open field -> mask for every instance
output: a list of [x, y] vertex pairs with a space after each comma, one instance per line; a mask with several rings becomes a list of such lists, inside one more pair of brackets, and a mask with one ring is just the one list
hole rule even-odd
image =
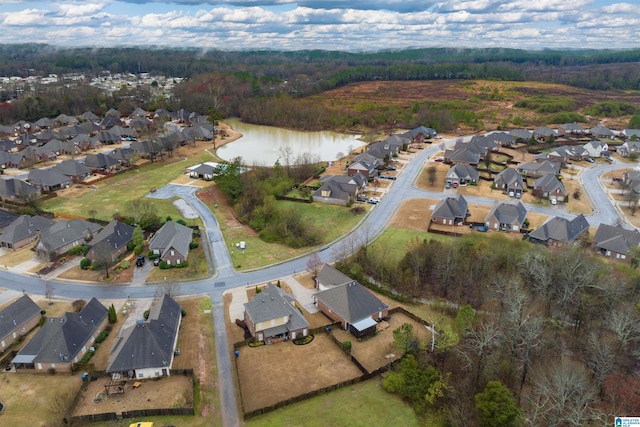
[[[584, 89], [562, 85], [528, 81], [524, 82], [506, 81], [462, 81], [446, 80], [444, 81], [376, 81], [351, 84], [315, 95], [310, 99], [316, 99], [328, 109], [366, 110], [370, 105], [381, 109], [392, 106], [408, 108], [417, 103], [435, 103], [442, 102], [462, 105], [475, 112], [482, 121], [486, 130], [494, 130], [501, 126], [516, 127], [511, 121], [518, 117], [519, 125], [533, 128], [544, 123], [545, 116], [530, 109], [515, 107], [516, 103], [533, 95], [543, 94], [549, 96], [569, 97], [575, 100], [577, 112], [597, 102], [608, 101], [629, 103], [636, 105], [640, 103], [640, 93], [628, 91], [600, 91]], [[623, 129], [628, 126], [629, 116], [615, 118], [607, 118], [606, 127]], [[457, 129], [456, 134], [468, 134], [470, 129], [462, 127]]]
[[317, 334], [311, 343], [299, 346], [287, 341], [253, 348], [247, 347], [240, 348], [240, 354], [236, 361], [238, 367], [240, 390], [244, 412], [264, 407], [295, 396], [360, 376], [361, 372], [335, 344], [325, 334]]
[[247, 421], [246, 426], [251, 427], [278, 427], [282, 426], [295, 427], [356, 426], [368, 426], [372, 425], [413, 427], [421, 424], [410, 406], [405, 403], [397, 396], [385, 392], [379, 379], [374, 379], [343, 388], [327, 394], [288, 406]]

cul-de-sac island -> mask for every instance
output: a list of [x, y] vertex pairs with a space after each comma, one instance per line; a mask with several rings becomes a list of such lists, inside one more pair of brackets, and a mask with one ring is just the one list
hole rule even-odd
[[1, 46], [8, 63], [0, 66], [0, 100], [0, 425], [190, 426], [283, 425], [318, 426], [542, 426], [613, 425], [614, 418], [640, 415], [640, 273], [640, 85], [640, 52], [525, 52], [418, 50], [381, 54], [299, 53], [257, 52], [197, 54], [188, 50], [86, 49], [52, 51], [43, 46]]

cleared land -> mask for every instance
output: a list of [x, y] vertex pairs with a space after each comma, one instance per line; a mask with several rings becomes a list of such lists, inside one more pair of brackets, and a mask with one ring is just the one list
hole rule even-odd
[[362, 374], [341, 350], [324, 334], [317, 334], [312, 342], [306, 345], [298, 346], [290, 342], [282, 342], [253, 348], [247, 347], [240, 348], [240, 356], [236, 359], [244, 412], [268, 406], [295, 396], [360, 376]]

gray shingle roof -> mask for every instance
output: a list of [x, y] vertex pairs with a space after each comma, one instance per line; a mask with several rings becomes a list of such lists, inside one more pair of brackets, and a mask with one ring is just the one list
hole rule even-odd
[[522, 225], [526, 217], [527, 212], [525, 207], [521, 202], [515, 203], [517, 204], [502, 203], [491, 210], [486, 218], [487, 221], [493, 217], [501, 224], [515, 224]]
[[146, 321], [131, 326], [121, 332], [121, 336], [117, 338], [108, 362], [107, 372], [124, 372], [137, 369], [171, 367], [181, 318], [181, 306], [168, 295], [164, 295], [159, 301], [155, 301], [150, 310], [149, 317]]
[[11, 178], [9, 179], [0, 179], [0, 196], [5, 197], [27, 197], [36, 193], [38, 190], [30, 184], [15, 178]]
[[476, 181], [479, 179], [479, 172], [472, 166], [468, 164], [463, 163], [459, 163], [453, 165], [449, 170], [446, 175], [447, 178], [456, 177], [463, 179], [468, 179]]
[[468, 205], [466, 199], [461, 195], [459, 194], [455, 197], [450, 197], [440, 200], [434, 209], [432, 217], [465, 220], [468, 209]]
[[547, 174], [540, 177], [534, 180], [534, 189], [540, 189], [546, 192], [551, 192], [559, 188], [561, 189], [562, 193], [566, 193], [565, 188], [563, 184], [555, 175], [551, 174]]
[[510, 168], [506, 168], [494, 177], [494, 183], [499, 184], [506, 184], [508, 188], [518, 188], [523, 189], [524, 183], [522, 176], [518, 173], [516, 169]]
[[324, 264], [317, 276], [316, 281], [319, 284], [327, 287], [332, 286], [336, 286], [345, 284], [354, 281], [352, 279], [335, 268], [328, 264]]
[[97, 299], [93, 298], [79, 313], [65, 313], [61, 318], [50, 318], [27, 344], [21, 349], [16, 357], [20, 362], [54, 362], [72, 362], [75, 357], [104, 320], [108, 314], [108, 310]]
[[628, 230], [620, 226], [613, 226], [604, 224], [600, 224], [596, 232], [594, 239], [595, 243], [598, 248], [607, 250], [623, 254], [628, 254], [633, 247], [637, 247], [640, 243], [640, 231], [636, 230]]
[[550, 220], [530, 233], [529, 237], [536, 240], [547, 242], [551, 240], [558, 242], [567, 243], [575, 241], [580, 235], [588, 230], [589, 225], [584, 215], [580, 214], [572, 220], [568, 220], [560, 217], [555, 217]]
[[74, 160], [66, 160], [59, 163], [51, 169], [63, 174], [67, 176], [74, 177], [83, 176], [88, 174], [92, 171], [90, 168]]
[[164, 256], [168, 250], [174, 249], [186, 259], [189, 252], [189, 246], [192, 240], [193, 233], [192, 229], [176, 222], [172, 221], [168, 221], [154, 234], [149, 243], [149, 248], [152, 250], [159, 250], [162, 256]]
[[119, 161], [115, 158], [107, 154], [99, 153], [97, 154], [88, 154], [85, 159], [85, 166], [92, 168], [106, 168], [112, 166], [118, 165]]
[[90, 237], [93, 233], [97, 233], [102, 227], [98, 224], [80, 219], [75, 219], [68, 221], [55, 223], [48, 228], [42, 231], [40, 241], [38, 246], [49, 252], [57, 249], [77, 240], [84, 241], [86, 237]]
[[10, 332], [19, 328], [35, 316], [40, 314], [41, 309], [37, 305], [29, 296], [24, 295], [0, 311], [0, 338], [7, 336]]
[[309, 327], [308, 323], [300, 311], [291, 304], [294, 300], [292, 296], [289, 295], [272, 283], [269, 283], [266, 288], [254, 296], [250, 302], [244, 304], [245, 311], [254, 324], [284, 317], [289, 315], [289, 321], [284, 325], [287, 331], [293, 331]]
[[351, 324], [385, 310], [389, 308], [388, 305], [381, 301], [358, 282], [354, 281], [343, 285], [338, 286], [319, 292], [314, 295], [317, 300], [321, 302], [348, 323]]
[[63, 185], [70, 184], [71, 180], [69, 177], [57, 170], [51, 169], [32, 169], [28, 175], [28, 180], [32, 185], [39, 186], [45, 186], [52, 187], [58, 185]]
[[0, 237], [0, 241], [13, 244], [14, 243], [22, 240], [31, 236], [35, 236], [38, 232], [46, 229], [52, 225], [53, 221], [40, 216], [35, 216], [31, 217], [26, 215], [22, 215], [12, 222], [8, 227], [4, 229]]
[[92, 248], [100, 244], [108, 244], [112, 251], [121, 248], [126, 245], [132, 238], [134, 227], [116, 220], [113, 220], [108, 224], [91, 240], [90, 245]]

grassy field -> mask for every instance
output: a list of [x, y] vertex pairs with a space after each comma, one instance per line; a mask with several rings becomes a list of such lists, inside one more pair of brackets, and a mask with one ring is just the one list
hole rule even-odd
[[[131, 170], [95, 184], [92, 189], [85, 189], [81, 195], [72, 192], [67, 195], [62, 194], [58, 197], [45, 201], [42, 208], [49, 211], [55, 211], [84, 216], [92, 216], [89, 211], [96, 210], [95, 217], [104, 220], [111, 220], [114, 213], [129, 214], [127, 207], [127, 201], [144, 197], [153, 188], [160, 188], [180, 176], [186, 167], [204, 161], [212, 160], [209, 154], [202, 153], [191, 158], [186, 162], [175, 157], [164, 161], [144, 165], [137, 169]], [[153, 204], [155, 212], [162, 218], [170, 216], [175, 220], [182, 218], [181, 214], [172, 204], [170, 200], [147, 199]]]
[[364, 426], [373, 425], [388, 426], [392, 425], [408, 427], [421, 425], [413, 410], [398, 397], [384, 391], [379, 380], [373, 379], [368, 381], [348, 387], [305, 401], [286, 407], [247, 421], [247, 427], [288, 426], [322, 427], [327, 426]]
[[399, 262], [405, 254], [410, 243], [416, 239], [420, 241], [425, 240], [451, 240], [452, 237], [440, 234], [397, 228], [387, 228], [383, 234], [373, 243], [372, 250], [377, 250], [384, 251], [386, 259], [395, 262]]

